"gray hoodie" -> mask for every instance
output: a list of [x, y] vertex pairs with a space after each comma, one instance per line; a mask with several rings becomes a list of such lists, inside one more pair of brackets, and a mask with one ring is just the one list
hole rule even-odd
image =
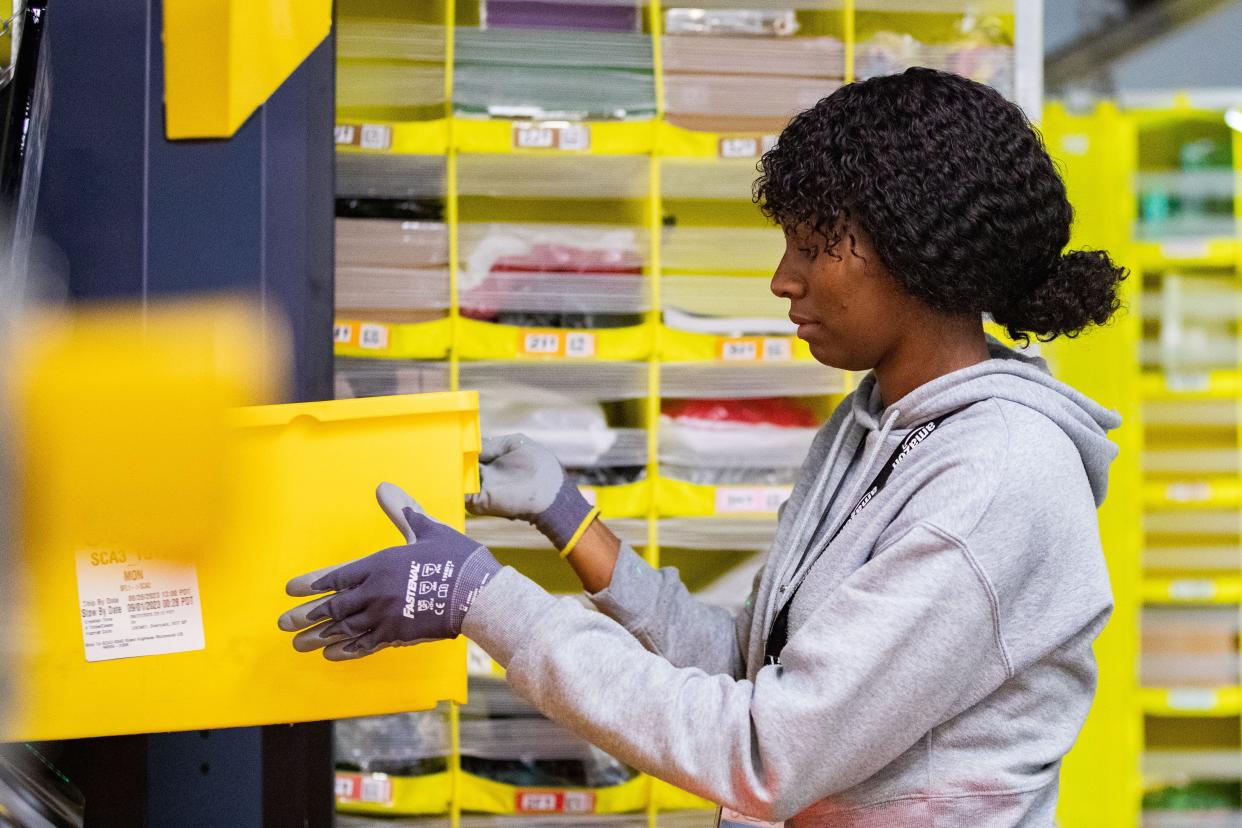
[[[1050, 376], [1044, 364], [992, 343], [993, 359], [930, 381], [884, 410], [872, 375], [865, 378], [820, 431], [782, 514], [769, 558], [740, 614], [698, 604], [671, 569], [654, 570], [629, 548], [623, 548], [609, 588], [591, 597], [602, 614], [550, 594], [508, 567], [476, 598], [464, 630], [506, 668], [511, 686], [549, 716], [642, 771], [752, 816], [802, 826], [899, 827], [912, 826], [1049, 826], [1054, 818], [1060, 762], [1082, 726], [1094, 694], [1096, 671], [1091, 647], [1113, 605], [1094, 509], [1103, 499], [1115, 447], [1104, 435], [1120, 418]], [[898, 444], [915, 425], [963, 406], [899, 466], [884, 490], [824, 548], [820, 549]], [[790, 594], [789, 637], [778, 665], [764, 665], [764, 642], [779, 608]], [[788, 588], [803, 557], [807, 574], [798, 591]]]

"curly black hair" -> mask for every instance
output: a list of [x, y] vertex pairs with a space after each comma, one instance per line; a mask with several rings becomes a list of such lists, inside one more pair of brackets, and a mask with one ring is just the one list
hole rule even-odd
[[793, 118], [761, 160], [753, 197], [765, 214], [788, 232], [815, 240], [808, 248], [833, 255], [855, 225], [863, 230], [889, 271], [909, 293], [942, 313], [987, 313], [1016, 339], [1073, 337], [1091, 324], [1104, 324], [1119, 308], [1118, 287], [1127, 274], [1101, 250], [1063, 251], [1069, 240], [1073, 213], [1063, 184], [1038, 134], [1019, 108], [990, 87], [955, 75], [921, 67], [899, 74], [848, 84]]

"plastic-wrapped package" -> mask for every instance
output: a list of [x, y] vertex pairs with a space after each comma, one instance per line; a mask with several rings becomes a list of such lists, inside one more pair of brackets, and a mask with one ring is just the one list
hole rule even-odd
[[817, 431], [817, 419], [812, 409], [796, 399], [762, 399], [744, 400], [675, 400], [664, 402], [661, 420], [660, 441], [661, 474], [699, 484], [783, 484], [793, 480], [807, 453]]
[[789, 336], [796, 334], [797, 328], [787, 317], [783, 318], [752, 316], [710, 316], [685, 312], [672, 307], [666, 302], [663, 317], [664, 324], [669, 327], [689, 332], [728, 336], [768, 335]]
[[563, 465], [577, 467], [595, 467], [617, 441], [617, 432], [610, 428], [600, 404], [591, 401], [581, 402], [544, 392], [534, 396], [516, 397], [485, 393], [480, 395], [480, 423], [485, 436], [519, 432], [551, 449]]
[[878, 32], [857, 47], [856, 74], [861, 79], [900, 73], [914, 66], [923, 66], [955, 73], [992, 86], [1010, 99], [1014, 94], [1014, 48], [994, 29], [986, 30], [978, 29], [951, 43], [925, 44], [906, 33], [887, 31]]
[[701, 274], [745, 274], [770, 276], [784, 254], [785, 240], [780, 230], [776, 228], [670, 226], [664, 229], [662, 248], [662, 264], [666, 272]]
[[449, 367], [448, 362], [426, 361], [381, 360], [337, 358], [335, 362], [335, 382], [334, 395], [336, 399], [423, 393], [441, 392], [450, 390]]
[[458, 158], [458, 191], [463, 196], [480, 196], [492, 198], [539, 198], [599, 200], [635, 200], [647, 198], [650, 158], [640, 155], [582, 155], [460, 154]]
[[1140, 666], [1141, 682], [1144, 686], [1171, 687], [1212, 687], [1237, 685], [1239, 678], [1239, 617], [1235, 608], [1223, 607], [1148, 607], [1143, 610]]
[[1215, 475], [1236, 475], [1242, 472], [1242, 453], [1236, 447], [1224, 448], [1179, 448], [1145, 448], [1142, 455], [1142, 466], [1145, 474], [1194, 476]]
[[475, 678], [471, 680], [471, 702], [463, 708], [460, 723], [460, 743], [463, 771], [511, 785], [532, 786], [604, 787], [620, 784], [633, 778], [637, 773], [563, 727], [545, 718], [523, 701], [517, 699], [503, 682]]
[[488, 29], [459, 28], [456, 34], [453, 105], [457, 114], [489, 117], [585, 120], [649, 119], [655, 116], [655, 92], [650, 38], [640, 33], [561, 31], [553, 29]]
[[466, 265], [460, 283], [462, 312], [469, 317], [520, 325], [576, 328], [613, 327], [638, 324], [649, 305], [649, 281], [642, 275], [647, 245], [640, 229], [597, 225], [481, 224], [463, 226], [461, 233]]
[[336, 768], [367, 773], [384, 773], [406, 776], [415, 776], [441, 772], [447, 768], [447, 758], [451, 751], [451, 734], [447, 710], [442, 707], [434, 710], [399, 714], [338, 720], [334, 727], [334, 751]]
[[445, 95], [444, 72], [442, 67], [417, 64], [396, 64], [340, 61], [337, 68], [337, 105], [343, 110], [358, 109], [410, 108], [439, 106], [443, 104]]
[[339, 60], [403, 61], [442, 64], [445, 58], [446, 30], [442, 25], [416, 23], [391, 19], [372, 19], [341, 15], [338, 19], [336, 37], [336, 53]]
[[742, 363], [700, 362], [666, 363], [661, 366], [661, 397], [681, 399], [709, 399], [718, 398], [749, 399], [778, 396], [821, 396], [840, 392], [843, 387], [843, 373], [813, 361], [790, 361], [765, 363]]
[[728, 9], [670, 8], [665, 11], [664, 31], [671, 35], [683, 34], [702, 35], [732, 35], [786, 37], [797, 33], [800, 27], [795, 12], [789, 9]]
[[567, 2], [563, 0], [482, 0], [479, 8], [484, 28], [535, 28], [598, 31], [635, 32], [641, 30], [638, 4], [633, 2]]
[[[446, 225], [436, 222], [408, 222], [374, 219], [336, 219], [336, 307], [344, 311], [431, 311], [430, 317], [440, 317], [449, 304], [448, 242]], [[414, 318], [398, 319], [384, 321], [421, 321]]]
[[337, 152], [335, 159], [335, 191], [339, 204], [342, 199], [377, 200], [404, 200], [431, 203], [444, 198], [446, 191], [446, 163], [444, 156], [377, 153]]

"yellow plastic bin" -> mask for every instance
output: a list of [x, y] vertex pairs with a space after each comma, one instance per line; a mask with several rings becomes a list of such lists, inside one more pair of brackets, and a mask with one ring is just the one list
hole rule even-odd
[[[288, 578], [402, 542], [374, 500], [374, 487], [384, 479], [402, 486], [438, 518], [461, 528], [463, 493], [477, 489], [477, 396], [471, 392], [376, 398], [221, 410], [221, 434], [197, 422], [191, 435], [214, 443], [218, 464], [199, 450], [177, 451], [178, 416], [202, 410], [197, 361], [167, 361], [144, 381], [100, 382], [97, 409], [89, 407], [91, 385], [66, 378], [71, 359], [51, 359], [20, 388], [16, 401], [22, 418], [25, 540], [18, 565], [21, 610], [11, 609], [6, 671], [15, 696], [0, 739], [52, 739], [305, 721], [431, 708], [440, 700], [466, 701], [465, 640], [387, 650], [357, 662], [329, 663], [318, 654], [298, 654], [276, 623], [281, 612], [300, 602], [283, 594]], [[103, 443], [122, 438], [126, 446], [148, 446], [135, 426], [159, 400], [157, 419], [169, 433], [150, 435], [156, 451], [109, 461]], [[225, 485], [206, 500], [196, 475], [224, 469]], [[111, 384], [145, 391], [130, 411]], [[149, 521], [141, 518], [126, 492], [149, 499]], [[117, 632], [112, 613], [134, 626]], [[94, 508], [96, 496], [119, 508]], [[91, 463], [111, 463], [107, 469], [82, 467]]]

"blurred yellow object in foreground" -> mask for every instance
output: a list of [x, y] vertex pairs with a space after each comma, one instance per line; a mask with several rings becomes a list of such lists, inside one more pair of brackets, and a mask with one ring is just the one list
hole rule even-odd
[[465, 700], [464, 641], [387, 651], [344, 665], [294, 651], [275, 618], [296, 601], [283, 595], [285, 581], [308, 570], [355, 558], [400, 541], [373, 500], [374, 485], [388, 479], [412, 493], [430, 513], [461, 528], [461, 494], [477, 485], [477, 400], [473, 394], [444, 394], [237, 408], [275, 395], [275, 367], [268, 355], [285, 349], [262, 339], [263, 322], [238, 305], [213, 304], [146, 311], [101, 310], [40, 323], [38, 342], [21, 350], [13, 384], [22, 522], [14, 598], [19, 611], [4, 645], [15, 694], [0, 739], [47, 739], [300, 721], [426, 708], [445, 698]]

